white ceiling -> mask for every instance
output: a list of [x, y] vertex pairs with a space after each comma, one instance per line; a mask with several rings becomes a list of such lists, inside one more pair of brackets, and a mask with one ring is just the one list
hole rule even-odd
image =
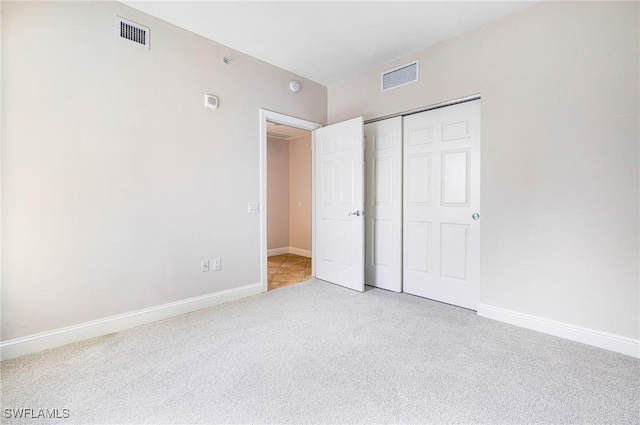
[[141, 1], [119, 0], [130, 6], [237, 50], [327, 86], [355, 76], [412, 52], [467, 31], [533, 4], [536, 1], [475, 1], [465, 2], [443, 1], [414, 1], [334, 2], [300, 1], [296, 2], [248, 1], [225, 2], [221, 1]]

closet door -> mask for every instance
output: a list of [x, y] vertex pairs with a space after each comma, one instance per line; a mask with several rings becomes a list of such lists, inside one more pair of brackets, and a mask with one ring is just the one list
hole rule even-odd
[[474, 310], [477, 309], [479, 295], [480, 203], [480, 100], [477, 100], [404, 117], [404, 142], [403, 263], [403, 288], [405, 292]]
[[364, 125], [366, 178], [365, 189], [365, 283], [368, 285], [397, 292], [402, 292], [402, 116]]

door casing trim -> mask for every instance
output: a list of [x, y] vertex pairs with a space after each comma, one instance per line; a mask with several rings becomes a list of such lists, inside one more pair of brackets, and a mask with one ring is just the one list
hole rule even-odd
[[259, 206], [260, 224], [260, 271], [262, 288], [262, 292], [267, 292], [268, 288], [267, 245], [267, 121], [285, 125], [309, 131], [311, 132], [311, 161], [312, 203], [311, 207], [312, 215], [312, 274], [315, 275], [315, 213], [315, 186], [316, 182], [315, 175], [314, 159], [315, 137], [314, 130], [323, 126], [322, 124], [271, 111], [264, 109], [260, 109], [259, 113], [260, 123], [260, 202]]

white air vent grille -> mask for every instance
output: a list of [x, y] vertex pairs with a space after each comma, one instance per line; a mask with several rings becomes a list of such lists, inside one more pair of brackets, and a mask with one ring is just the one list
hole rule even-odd
[[419, 65], [418, 61], [414, 61], [383, 73], [381, 77], [382, 85], [382, 91], [385, 91], [418, 81], [419, 75]]
[[284, 134], [273, 132], [268, 131], [267, 134], [268, 137], [271, 137], [281, 139], [287, 139], [291, 137], [291, 136]]
[[149, 49], [149, 28], [125, 19], [116, 15], [116, 37], [133, 43], [143, 48]]

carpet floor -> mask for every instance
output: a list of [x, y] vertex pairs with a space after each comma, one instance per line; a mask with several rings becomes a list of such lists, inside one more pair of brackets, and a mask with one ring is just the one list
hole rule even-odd
[[[182, 423], [359, 423], [640, 424], [640, 360], [479, 317], [473, 312], [409, 295], [371, 289], [362, 294], [316, 280], [312, 280], [189, 314], [1, 363], [2, 424]], [[68, 409], [69, 419], [7, 419], [6, 408]]]

